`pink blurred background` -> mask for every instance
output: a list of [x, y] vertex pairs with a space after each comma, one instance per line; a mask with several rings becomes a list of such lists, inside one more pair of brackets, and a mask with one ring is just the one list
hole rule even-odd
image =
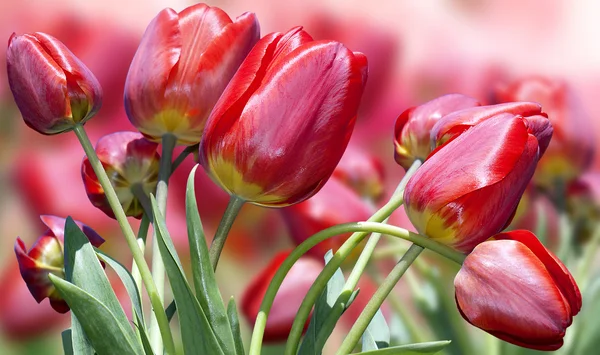
[[[248, 10], [257, 14], [263, 35], [301, 25], [317, 39], [336, 39], [367, 55], [370, 65], [370, 76], [352, 143], [378, 155], [384, 164], [388, 191], [397, 184], [404, 171], [394, 163], [392, 139], [394, 121], [403, 110], [443, 94], [456, 92], [472, 96], [484, 102], [488, 100], [494, 87], [507, 80], [526, 75], [542, 75], [567, 81], [581, 101], [583, 113], [589, 118], [587, 129], [600, 138], [600, 107], [596, 102], [600, 92], [600, 23], [597, 19], [600, 3], [596, 1], [523, 0], [495, 1], [458, 0], [365, 2], [354, 0], [304, 0], [300, 1], [227, 0], [208, 2], [223, 9], [233, 18]], [[0, 255], [0, 353], [54, 353], [60, 351], [60, 331], [68, 326], [68, 316], [59, 316], [52, 312], [46, 301], [39, 305], [31, 298], [19, 276], [13, 249], [14, 239], [19, 235], [29, 247], [43, 230], [38, 214], [71, 215], [96, 229], [107, 241], [104, 248], [126, 263], [130, 262], [122, 251], [123, 243], [116, 223], [94, 208], [87, 200], [79, 174], [83, 153], [73, 135], [42, 136], [28, 129], [20, 118], [6, 82], [6, 73], [3, 68], [0, 72]], [[122, 103], [123, 85], [130, 61], [146, 25], [165, 6], [179, 11], [191, 3], [186, 1], [78, 0], [27, 1], [2, 1], [0, 5], [0, 39], [7, 41], [11, 33], [45, 31], [61, 40], [90, 67], [102, 84], [105, 94], [103, 110], [86, 125], [93, 142], [103, 135], [118, 130], [133, 130], [125, 115]], [[233, 294], [238, 298], [251, 277], [266, 265], [276, 252], [292, 245], [278, 211], [246, 206], [234, 227], [218, 274], [224, 297]], [[178, 248], [185, 252], [185, 229], [183, 211], [184, 182], [194, 162], [189, 158], [174, 178], [170, 195], [169, 220]], [[213, 233], [226, 203], [226, 195], [215, 187], [205, 175], [198, 180], [201, 213], [209, 236]], [[398, 212], [395, 223], [410, 228], [402, 214]], [[592, 170], [600, 169], [600, 154], [596, 154]], [[3, 51], [0, 55], [0, 67], [6, 68]]]

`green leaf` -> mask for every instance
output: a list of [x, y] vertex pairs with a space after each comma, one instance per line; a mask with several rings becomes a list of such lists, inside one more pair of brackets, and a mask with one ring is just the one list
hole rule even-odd
[[177, 309], [175, 301], [172, 301], [166, 309], [165, 311], [168, 321], [170, 322], [174, 316], [177, 310]]
[[154, 355], [151, 344], [150, 344], [148, 336], [144, 326], [144, 322], [138, 318], [136, 314], [136, 319], [137, 323], [136, 326], [139, 332], [141, 341], [146, 355]]
[[227, 311], [228, 316], [231, 327], [232, 334], [234, 339], [236, 355], [244, 355], [245, 353], [242, 339], [240, 329], [239, 319], [236, 304], [232, 295], [228, 304]]
[[364, 352], [358, 353], [364, 355], [410, 355], [429, 354], [433, 354], [437, 353], [442, 350], [452, 342], [448, 340], [446, 341], [439, 341], [429, 342], [410, 344], [399, 346], [391, 347], [383, 349], [371, 351]]
[[186, 190], [186, 212], [188, 235], [194, 284], [196, 293], [196, 297], [215, 333], [223, 350], [227, 353], [235, 348], [234, 339], [226, 310], [216, 280], [213, 268], [210, 261], [208, 249], [201, 221], [199, 214], [195, 194], [194, 179], [196, 170], [198, 166], [197, 164], [189, 174]]
[[578, 332], [574, 334], [576, 341], [573, 348], [576, 350], [571, 353], [576, 355], [583, 354], [594, 354], [600, 346], [600, 337], [597, 335], [600, 334], [600, 320], [598, 316], [600, 313], [600, 302], [597, 301], [600, 297], [600, 274], [596, 276], [583, 293], [583, 302], [581, 311], [574, 319], [574, 329], [568, 331], [574, 331]]
[[72, 339], [72, 333], [71, 329], [67, 329], [61, 333], [62, 343], [63, 347], [63, 351], [65, 355], [74, 355]]
[[380, 309], [379, 308], [363, 334], [362, 339], [362, 351], [382, 349], [389, 347], [390, 341], [390, 330], [384, 317]]
[[[130, 324], [111, 286], [91, 244], [88, 239], [71, 217], [67, 217], [65, 228], [65, 267], [67, 280], [71, 282], [72, 286], [76, 286], [109, 310], [113, 318], [112, 322], [117, 322], [118, 327], [108, 327], [104, 333], [93, 333], [97, 336], [104, 336], [108, 330], [123, 331], [123, 335], [138, 353], [143, 353], [141, 344]], [[71, 305], [66, 297], [65, 299], [74, 312], [86, 333], [91, 344], [98, 343], [99, 339], [92, 339], [92, 335], [87, 332], [90, 327], [88, 322], [96, 322], [95, 318], [83, 319], [77, 315], [85, 311], [76, 309], [83, 303]], [[64, 290], [71, 290], [70, 287]]]
[[127, 334], [133, 331], [128, 324], [125, 329], [108, 307], [92, 295], [84, 290], [52, 274], [48, 274], [50, 279], [61, 295], [71, 307], [71, 311], [76, 315], [89, 340], [97, 354], [101, 355], [106, 354], [137, 354], [142, 355], [144, 353], [138, 342], [132, 340]]
[[86, 335], [84, 330], [82, 326], [79, 322], [74, 312], [71, 312], [71, 342], [72, 348], [74, 355], [94, 355], [95, 353], [92, 345]]
[[[187, 354], [224, 354], [224, 349], [221, 348], [217, 339], [207, 318], [198, 301], [195, 297], [186, 279], [182, 268], [179, 262], [172, 244], [166, 242], [170, 237], [166, 228], [164, 218], [158, 209], [155, 198], [151, 194], [151, 200], [154, 217], [154, 226], [160, 251], [170, 283], [178, 310], [179, 320], [183, 343], [184, 352]], [[233, 348], [225, 350], [227, 354], [233, 354]]]

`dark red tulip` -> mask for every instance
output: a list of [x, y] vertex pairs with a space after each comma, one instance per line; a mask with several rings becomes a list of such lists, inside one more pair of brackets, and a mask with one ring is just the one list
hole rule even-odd
[[466, 258], [462, 267], [454, 281], [457, 305], [464, 318], [472, 324], [501, 339], [520, 346], [540, 350], [556, 350], [562, 346], [566, 330], [572, 322], [572, 318], [580, 311], [582, 302], [578, 287], [573, 278], [562, 262], [540, 243], [533, 233], [525, 230], [519, 230], [496, 235], [494, 240], [479, 244]]
[[262, 38], [252, 50], [217, 103], [208, 121], [200, 146], [200, 162], [218, 184], [230, 193], [252, 203], [272, 207], [285, 206], [305, 200], [314, 194], [324, 185], [342, 156], [351, 135], [367, 74], [366, 58], [360, 53], [353, 53], [340, 43], [333, 41], [313, 41], [309, 34], [298, 27], [286, 33], [272, 33]]

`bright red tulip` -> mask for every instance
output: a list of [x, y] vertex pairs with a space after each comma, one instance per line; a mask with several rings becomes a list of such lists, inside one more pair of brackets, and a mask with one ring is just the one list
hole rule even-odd
[[[264, 342], [277, 342], [286, 341], [301, 303], [312, 284], [318, 276], [323, 268], [324, 264], [310, 257], [301, 257], [293, 266], [285, 278], [275, 298], [267, 320], [264, 335]], [[282, 252], [277, 254], [267, 267], [253, 279], [245, 290], [241, 302], [241, 312], [250, 324], [254, 324], [260, 308], [261, 303], [269, 285], [276, 272], [290, 252]]]
[[464, 252], [469, 252], [478, 244], [500, 232], [509, 224], [521, 197], [533, 174], [542, 149], [540, 145], [548, 140], [552, 131], [549, 120], [544, 126], [540, 121], [544, 116], [536, 116], [536, 121], [533, 125], [526, 118], [509, 114], [499, 114], [471, 128], [448, 143], [428, 158], [411, 179], [406, 187], [404, 195], [406, 212], [416, 229], [422, 234]]
[[102, 92], [99, 82], [87, 67], [62, 43], [53, 37], [40, 32], [18, 36], [14, 34], [10, 37], [7, 53], [7, 61], [8, 81], [16, 103], [27, 125], [42, 134], [57, 134], [72, 129], [75, 124], [83, 124], [99, 110], [102, 102]]
[[572, 323], [572, 319], [581, 309], [582, 300], [578, 287], [573, 278], [562, 262], [540, 243], [532, 232], [520, 230], [496, 235], [494, 240], [479, 244], [466, 258], [454, 281], [457, 305], [464, 318], [470, 323], [501, 339], [520, 346], [540, 350], [556, 350], [562, 346], [567, 327]]
[[533, 179], [535, 184], [544, 188], [551, 189], [558, 183], [567, 184], [585, 172], [591, 165], [595, 149], [594, 137], [589, 116], [584, 111], [582, 105], [575, 96], [571, 88], [564, 82], [541, 77], [529, 77], [514, 81], [508, 85], [498, 88], [496, 92], [496, 97], [499, 102], [518, 101], [532, 101], [540, 103], [544, 108], [554, 128], [554, 138], [550, 144], [545, 157], [541, 159]]
[[286, 33], [271, 33], [260, 40], [247, 57], [216, 105], [208, 121], [200, 146], [200, 161], [212, 178], [229, 193], [255, 204], [273, 207], [290, 205], [308, 199], [324, 185], [342, 156], [352, 132], [367, 73], [366, 57], [360, 53], [353, 53], [340, 43], [332, 41], [313, 41], [309, 34], [298, 27]]
[[357, 193], [360, 197], [373, 202], [380, 200], [383, 196], [384, 192], [384, 179], [385, 175], [383, 163], [375, 156], [358, 147], [354, 147], [350, 144], [334, 171], [332, 176], [345, 184]]
[[449, 113], [459, 110], [480, 105], [476, 99], [464, 95], [456, 94], [451, 94], [442, 96], [418, 106], [407, 109], [398, 117], [395, 126], [395, 133], [394, 137], [396, 162], [408, 170], [413, 162], [418, 159], [424, 162], [434, 148], [430, 138], [431, 130], [438, 120]]
[[[48, 277], [49, 272], [64, 279], [64, 230], [66, 219], [53, 216], [40, 216], [41, 220], [49, 229], [43, 233], [28, 252], [24, 243], [20, 238], [17, 238], [14, 248], [21, 274], [35, 300], [39, 303], [48, 296], [51, 305], [58, 313], [63, 313], [68, 312], [69, 308], [56, 289]], [[92, 245], [99, 247], [104, 241], [98, 234], [89, 227], [80, 222], [76, 222], [90, 241]]]
[[176, 136], [180, 144], [193, 145], [200, 141], [206, 121], [217, 100], [250, 50], [259, 38], [259, 26], [255, 15], [251, 13], [244, 13], [233, 22], [225, 12], [216, 7], [210, 7], [204, 4], [196, 4], [185, 9], [179, 14], [168, 8], [160, 12], [148, 26], [133, 60], [125, 84], [125, 105], [130, 120], [149, 140], [160, 141], [163, 135], [169, 133]]
[[[138, 132], [117, 132], [102, 137], [97, 143], [95, 150], [107, 173], [126, 215], [141, 219], [144, 211], [142, 203], [135, 193], [141, 193], [147, 196], [155, 190], [157, 183], [160, 157], [156, 151], [158, 144], [147, 140]], [[82, 161], [81, 172], [87, 194], [92, 204], [101, 210], [110, 217], [114, 219], [114, 213], [109, 204], [104, 191], [87, 157]]]

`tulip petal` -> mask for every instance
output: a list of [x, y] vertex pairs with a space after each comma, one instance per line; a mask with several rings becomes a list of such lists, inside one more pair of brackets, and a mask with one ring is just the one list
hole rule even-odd
[[[66, 219], [55, 216], [49, 215], [41, 215], [40, 218], [45, 225], [50, 229], [55, 237], [64, 245], [64, 230], [66, 222]], [[104, 239], [97, 233], [93, 229], [79, 221], [75, 221], [75, 222], [88, 238], [91, 244], [96, 247], [100, 247], [104, 243]]]
[[[15, 242], [14, 249], [19, 266], [21, 275], [27, 286], [31, 294], [38, 303], [42, 302], [47, 297], [54, 291], [53, 285], [47, 276], [49, 272], [33, 258], [27, 253], [25, 244], [19, 237]], [[42, 240], [36, 251], [36, 244], [32, 248], [32, 252], [34, 252], [35, 256], [40, 256], [43, 252], [39, 249], [44, 249], [44, 241]]]

